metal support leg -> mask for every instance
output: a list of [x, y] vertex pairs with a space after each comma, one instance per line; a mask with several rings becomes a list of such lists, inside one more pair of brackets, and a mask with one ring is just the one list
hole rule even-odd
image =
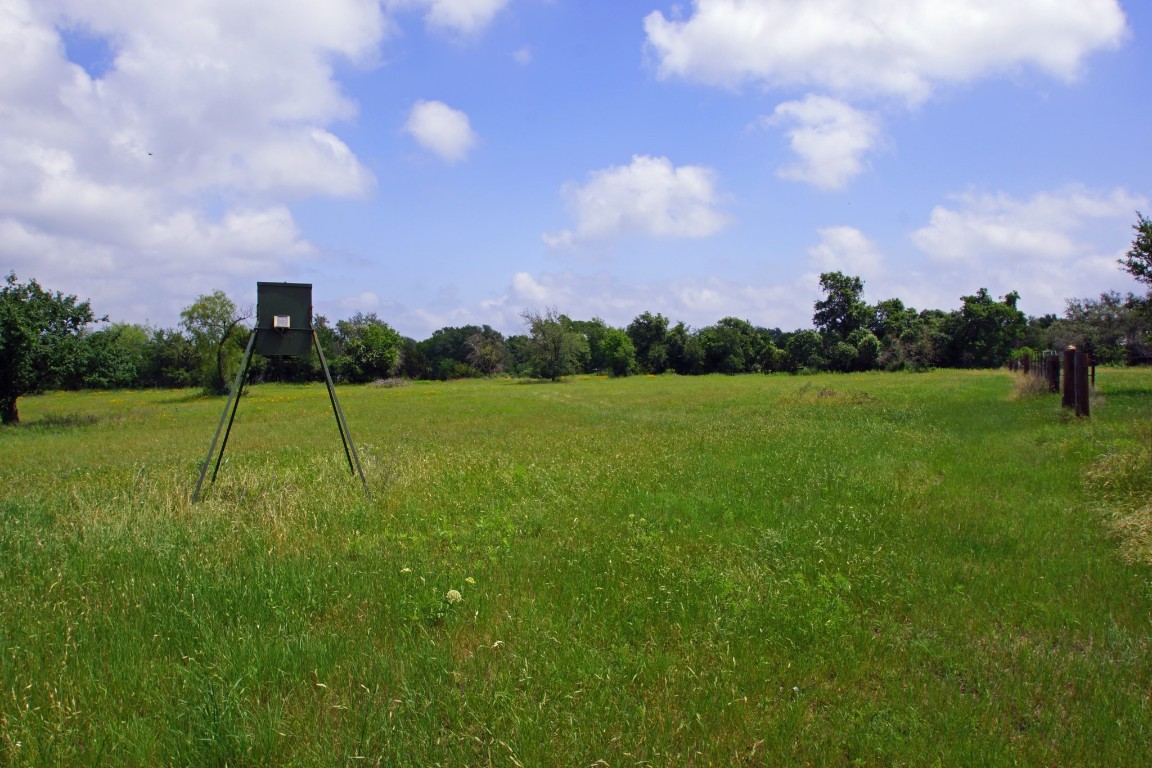
[[371, 499], [371, 494], [343, 412], [338, 400], [328, 366], [319, 341], [317, 333], [313, 329], [313, 341], [324, 373], [327, 389], [336, 419], [342, 442], [351, 473], [358, 473], [367, 496]]
[[212, 441], [209, 451], [203, 464], [199, 479], [192, 497], [193, 502], [198, 501], [204, 480], [227, 416], [231, 408], [231, 417], [228, 421], [228, 425], [211, 480], [214, 484], [237, 408], [241, 389], [248, 370], [257, 332], [253, 330], [248, 341], [241, 364], [236, 376], [218, 426]]

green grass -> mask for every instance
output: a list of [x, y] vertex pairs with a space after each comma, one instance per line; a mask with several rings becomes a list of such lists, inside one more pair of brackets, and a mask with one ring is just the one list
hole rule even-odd
[[1056, 397], [1017, 397], [1006, 373], [953, 372], [907, 375], [580, 378], [557, 384], [487, 381], [338, 390], [373, 493], [369, 500], [348, 470], [323, 386], [256, 386], [243, 398], [219, 478], [197, 505], [188, 501], [224, 402], [184, 392], [55, 393], [20, 401], [25, 425], [0, 431], [0, 765], [726, 765], [1140, 765], [1152, 741], [1152, 570], [1124, 553], [1097, 477], [1121, 444], [1138, 443], [1152, 421], [1152, 371], [1100, 370], [1092, 420], [1069, 419]]

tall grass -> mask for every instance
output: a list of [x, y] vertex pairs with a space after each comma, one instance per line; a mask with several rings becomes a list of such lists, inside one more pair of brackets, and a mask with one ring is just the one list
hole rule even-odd
[[39, 765], [641, 765], [1140, 764], [1152, 740], [1149, 569], [1124, 559], [1085, 473], [1149, 418], [1152, 378], [1143, 372], [1106, 370], [1092, 420], [1062, 419], [1057, 399], [1015, 397], [1008, 374], [945, 372], [917, 375], [575, 379], [557, 385], [496, 381], [341, 389], [340, 395], [374, 494], [369, 500], [347, 468], [323, 387], [256, 386], [243, 399], [219, 479], [195, 506], [188, 499], [223, 402], [180, 392], [55, 393], [21, 402], [26, 425], [0, 433], [0, 763]]

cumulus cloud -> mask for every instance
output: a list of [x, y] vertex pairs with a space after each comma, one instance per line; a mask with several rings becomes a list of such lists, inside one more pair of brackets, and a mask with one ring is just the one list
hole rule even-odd
[[965, 82], [997, 72], [1028, 66], [1064, 80], [1075, 78], [1091, 51], [1119, 46], [1127, 27], [1119, 0], [1080, 0], [1055, 4], [1049, 0], [1018, 0], [1009, 3], [984, 0], [857, 0], [849, 5], [839, 0], [696, 0], [687, 19], [667, 18], [658, 10], [644, 18], [648, 48], [659, 75], [732, 88], [749, 81], [769, 87], [814, 88], [840, 94], [894, 96], [915, 103], [928, 97], [936, 84]]
[[[0, 48], [11, 54], [0, 76], [0, 231], [0, 260], [23, 276], [35, 276], [46, 284], [124, 307], [127, 320], [172, 313], [198, 292], [279, 274], [314, 257], [316, 249], [303, 239], [285, 201], [310, 196], [362, 196], [374, 186], [373, 176], [334, 131], [333, 125], [356, 115], [356, 107], [333, 76], [336, 63], [373, 64], [388, 26], [375, 0], [252, 0], [242, 3], [204, 3], [197, 0], [125, 0], [107, 5], [73, 0], [4, 0], [0, 15]], [[109, 59], [91, 72], [67, 58], [66, 33], [100, 41]]]
[[818, 230], [821, 239], [819, 243], [808, 250], [811, 263], [821, 272], [838, 271], [866, 278], [874, 277], [882, 270], [883, 256], [877, 245], [860, 230], [849, 226], [834, 226]]
[[1077, 186], [1042, 192], [1024, 200], [1005, 194], [968, 193], [956, 196], [950, 205], [935, 206], [926, 225], [910, 233], [911, 241], [927, 255], [932, 265], [932, 283], [962, 286], [969, 292], [983, 285], [1020, 290], [1024, 297], [1023, 307], [1059, 307], [1067, 297], [1083, 295], [1085, 284], [1118, 290], [1133, 290], [1136, 286], [1119, 270], [1115, 259], [1126, 250], [1134, 210], [1148, 207], [1147, 199], [1119, 188], [1108, 191], [1092, 190]]
[[477, 141], [477, 137], [471, 126], [468, 116], [463, 112], [452, 108], [440, 101], [418, 101], [413, 107], [404, 128], [405, 132], [412, 136], [422, 147], [449, 163], [454, 163], [464, 159], [475, 145]]
[[766, 125], [789, 125], [787, 132], [791, 147], [799, 159], [798, 163], [780, 169], [778, 175], [782, 178], [805, 182], [822, 189], [835, 190], [842, 189], [866, 168], [863, 156], [875, 147], [879, 138], [879, 126], [875, 118], [841, 101], [824, 96], [810, 94], [802, 100], [782, 103], [775, 110], [772, 116], [763, 121]]
[[709, 168], [691, 165], [675, 167], [668, 158], [636, 155], [628, 166], [615, 166], [593, 172], [584, 185], [569, 183], [562, 190], [570, 213], [576, 221], [575, 229], [544, 235], [545, 242], [553, 247], [571, 246], [580, 243], [608, 240], [623, 235], [633, 234], [651, 237], [688, 238], [706, 237], [719, 231], [727, 224], [727, 217], [718, 210], [719, 196], [716, 190], [716, 173]]
[[470, 35], [476, 34], [484, 30], [498, 13], [509, 4], [509, 0], [387, 0], [388, 8], [398, 10], [416, 9], [424, 12], [425, 21], [431, 28], [455, 34]]
[[1027, 200], [1020, 200], [1005, 194], [965, 194], [956, 196], [953, 207], [937, 206], [932, 210], [928, 224], [912, 233], [912, 240], [933, 259], [942, 263], [976, 264], [986, 260], [998, 260], [1053, 262], [1081, 255], [1091, 245], [1077, 237], [1093, 219], [1123, 220], [1132, 216], [1132, 211], [1146, 204], [1146, 200], [1121, 189], [1098, 193], [1077, 186], [1053, 192], [1042, 192]]

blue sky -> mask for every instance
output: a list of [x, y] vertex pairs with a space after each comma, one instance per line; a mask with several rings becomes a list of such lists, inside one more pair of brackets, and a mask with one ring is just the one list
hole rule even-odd
[[622, 326], [645, 310], [700, 328], [729, 315], [788, 330], [810, 326], [820, 272], [836, 269], [863, 277], [870, 302], [897, 296], [916, 308], [952, 309], [982, 286], [999, 296], [1016, 289], [1028, 314], [1061, 313], [1065, 299], [1140, 288], [1114, 262], [1130, 246], [1136, 210], [1152, 213], [1152, 84], [1152, 12], [1146, 3], [1111, 0], [702, 0], [680, 3], [627, 0], [131, 0], [0, 0], [0, 49], [9, 65], [0, 76], [0, 268], [91, 300], [99, 314], [168, 328], [199, 294], [222, 288], [241, 305], [254, 303], [257, 280], [311, 282], [317, 311], [335, 319], [372, 311], [418, 340], [445, 325], [486, 324], [519, 333], [522, 310], [549, 308]]

